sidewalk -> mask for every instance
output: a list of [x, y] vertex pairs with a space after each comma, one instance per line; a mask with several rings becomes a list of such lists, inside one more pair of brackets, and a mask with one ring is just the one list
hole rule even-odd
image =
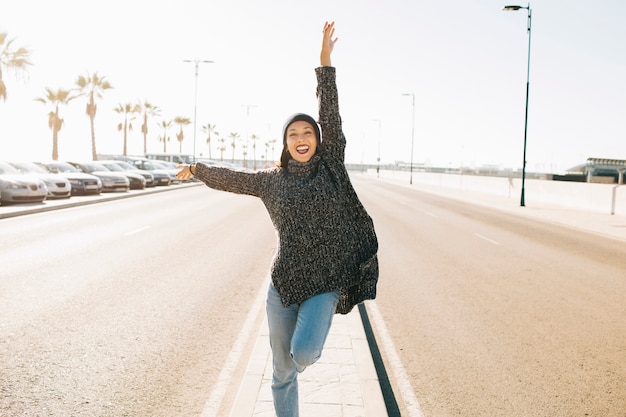
[[[386, 409], [380, 385], [362, 322], [359, 310], [356, 306], [353, 311], [346, 315], [335, 315], [322, 356], [319, 361], [299, 375], [300, 413], [301, 417], [383, 417], [388, 415]], [[238, 393], [230, 412], [230, 417], [274, 417], [271, 389], [272, 367], [267, 322], [264, 316], [261, 328]]]

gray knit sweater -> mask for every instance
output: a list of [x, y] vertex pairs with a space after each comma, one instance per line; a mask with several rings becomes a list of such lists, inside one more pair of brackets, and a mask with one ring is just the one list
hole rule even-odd
[[378, 279], [377, 240], [372, 220], [361, 203], [351, 184], [344, 162], [346, 141], [342, 131], [334, 67], [320, 67], [315, 69], [318, 83], [319, 121], [322, 133], [322, 141], [317, 153], [305, 164], [291, 159], [286, 167], [277, 167], [259, 171], [223, 167], [198, 163], [195, 170], [195, 177], [214, 189], [259, 197], [266, 207], [278, 235], [278, 247], [271, 266], [271, 278], [285, 306], [301, 302], [312, 296], [326, 292], [340, 291], [340, 298], [336, 313], [346, 314], [357, 304], [367, 299], [374, 299], [376, 295], [376, 284]]

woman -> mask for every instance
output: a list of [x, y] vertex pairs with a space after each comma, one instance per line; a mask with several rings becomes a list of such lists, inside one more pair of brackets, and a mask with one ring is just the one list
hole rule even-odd
[[347, 314], [358, 303], [375, 297], [378, 277], [377, 240], [372, 221], [359, 200], [351, 184], [344, 162], [346, 141], [342, 131], [334, 69], [331, 65], [331, 54], [337, 41], [334, 37], [334, 23], [326, 22], [320, 56], [321, 66], [315, 69], [318, 82], [319, 124], [310, 116], [298, 112], [288, 119], [283, 127], [283, 149], [278, 167], [259, 171], [241, 170], [198, 163], [181, 167], [178, 177], [183, 180], [194, 176], [211, 188], [259, 197], [265, 205], [278, 235], [278, 248], [271, 265], [271, 278], [266, 305], [273, 359], [273, 378], [272, 391], [277, 417], [298, 417], [298, 395], [297, 374], [319, 359], [335, 313]]

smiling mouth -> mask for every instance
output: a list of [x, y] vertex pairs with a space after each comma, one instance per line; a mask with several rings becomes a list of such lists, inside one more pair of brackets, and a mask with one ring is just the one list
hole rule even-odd
[[309, 150], [309, 146], [307, 145], [301, 145], [297, 147], [296, 146], [296, 151], [300, 154], [306, 154]]

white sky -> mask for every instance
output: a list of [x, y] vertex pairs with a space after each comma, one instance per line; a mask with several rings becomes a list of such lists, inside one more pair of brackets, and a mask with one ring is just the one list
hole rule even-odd
[[[314, 68], [319, 64], [319, 50], [324, 20], [335, 20], [338, 40], [332, 60], [337, 69], [341, 111], [348, 143], [347, 162], [376, 162], [379, 139], [381, 162], [410, 161], [412, 104], [404, 93], [415, 93], [414, 161], [440, 166], [473, 166], [490, 164], [519, 170], [522, 162], [527, 54], [527, 10], [501, 11], [504, 4], [528, 5], [514, 0], [428, 0], [318, 0], [312, 3], [283, 0], [134, 0], [101, 2], [70, 0], [23, 0], [4, 3], [0, 30], [31, 51], [32, 66], [26, 74], [2, 73], [9, 92], [6, 102], [0, 102], [0, 159], [50, 160], [53, 136], [47, 125], [47, 113], [53, 109], [33, 100], [45, 95], [44, 87], [71, 89], [79, 75], [97, 72], [114, 86], [97, 105], [96, 138], [99, 153], [122, 153], [122, 133], [115, 130], [122, 117], [112, 111], [117, 105], [145, 100], [161, 108], [162, 118], [151, 121], [147, 150], [161, 152], [159, 121], [181, 116], [194, 120], [194, 66], [183, 59], [213, 60], [215, 64], [200, 64], [198, 82], [196, 154], [209, 156], [201, 126], [211, 122], [223, 138], [236, 131], [243, 138], [254, 133], [262, 139], [280, 138], [283, 121], [297, 110], [317, 115]], [[558, 172], [593, 157], [626, 159], [626, 4], [623, 0], [583, 1], [550, 0], [533, 2], [527, 162], [530, 171]], [[85, 113], [86, 98], [79, 98], [60, 110], [65, 123], [59, 137], [59, 159], [91, 159], [89, 120]], [[144, 147], [138, 119], [129, 137], [129, 154], [140, 153]], [[183, 153], [194, 153], [193, 123], [184, 129]], [[167, 152], [179, 152], [175, 128], [171, 128]]]

